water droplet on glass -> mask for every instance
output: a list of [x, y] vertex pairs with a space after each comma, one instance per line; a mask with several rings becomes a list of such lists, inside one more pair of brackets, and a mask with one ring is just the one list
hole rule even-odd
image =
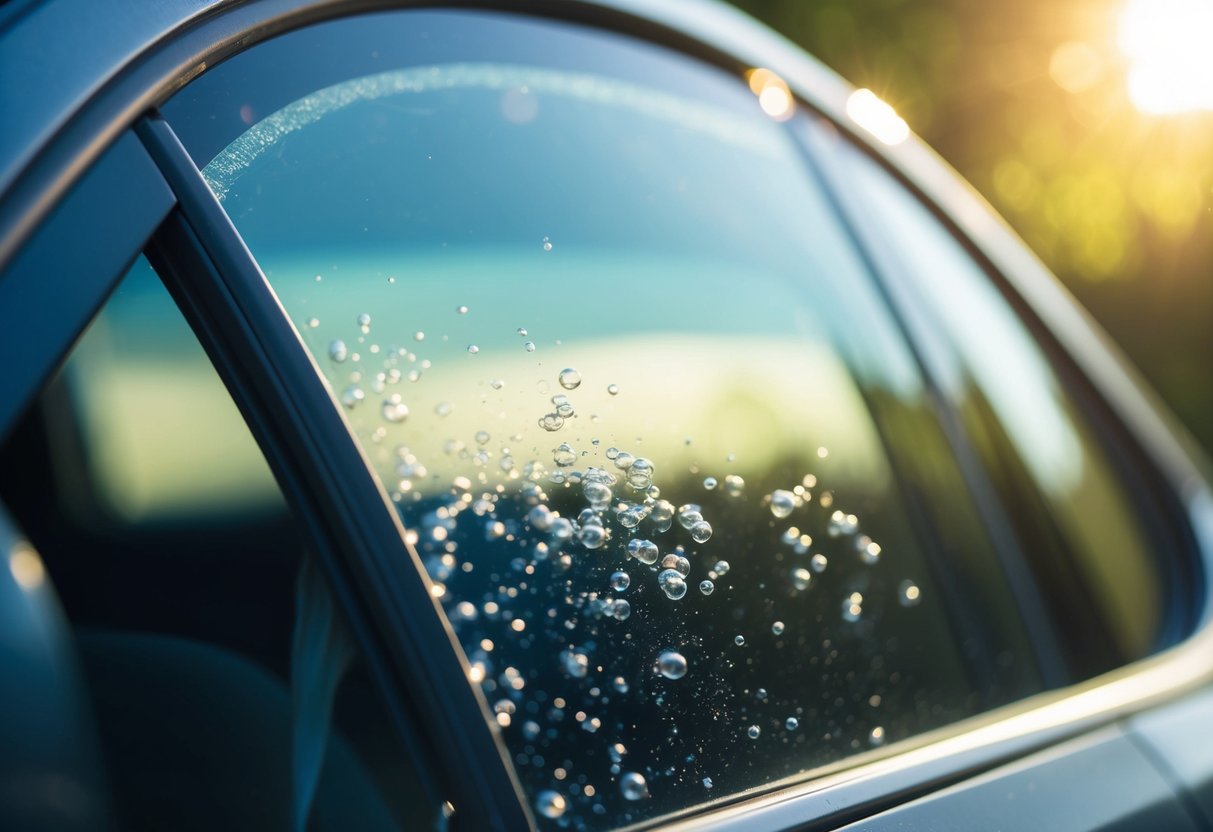
[[761, 734], [761, 728], [757, 725], [750, 725], [747, 731], [747, 736], [751, 739], [757, 739]]
[[611, 575], [610, 584], [615, 591], [622, 592], [628, 589], [630, 585], [630, 577], [628, 573], [621, 571], [616, 571]]
[[314, 281], [317, 283], [322, 282], [322, 277], [323, 276], [318, 274], [314, 276]]
[[797, 590], [804, 590], [808, 588], [812, 579], [812, 575], [808, 569], [801, 567], [792, 570], [791, 576], [793, 585]]
[[478, 354], [480, 350], [478, 346], [474, 344], [470, 344], [467, 348], [467, 352], [472, 355]]
[[576, 454], [568, 443], [561, 443], [557, 448], [553, 449], [553, 460], [555, 464], [561, 467], [568, 467], [573, 465], [576, 461]]
[[633, 801], [640, 800], [647, 797], [649, 793], [647, 787], [647, 783], [643, 775], [635, 772], [626, 772], [620, 778], [620, 789], [623, 796], [626, 800]]
[[656, 672], [668, 679], [675, 680], [682, 678], [687, 673], [687, 662], [684, 656], [673, 650], [666, 650], [658, 655], [654, 668]]
[[683, 577], [676, 569], [665, 569], [658, 574], [658, 585], [670, 600], [679, 600], [685, 596], [687, 591], [687, 586]]
[[552, 412], [545, 415], [538, 420], [539, 426], [548, 431], [553, 432], [560, 429], [564, 424], [564, 418], [556, 412]]
[[819, 574], [825, 571], [828, 565], [828, 560], [825, 555], [819, 554], [814, 554], [810, 560], [810, 566], [813, 571]]
[[621, 525], [628, 529], [636, 529], [648, 514], [649, 510], [644, 505], [633, 505], [618, 513], [617, 516]]
[[705, 489], [710, 491], [715, 489], [719, 483], [715, 477], [708, 477], [703, 480], [703, 485]]
[[531, 509], [527, 515], [527, 522], [535, 529], [539, 531], [547, 531], [551, 528], [556, 518], [555, 516], [546, 505], [538, 505]]
[[699, 589], [703, 595], [708, 596], [714, 592], [715, 586], [712, 580], [704, 579], [699, 585]]
[[528, 352], [534, 352], [537, 346], [531, 341], [526, 341], [524, 344], [524, 349]]
[[320, 324], [319, 318], [314, 317], [310, 317], [307, 322], [308, 327], [313, 329], [317, 328]]
[[775, 636], [779, 636], [783, 634], [785, 630], [785, 624], [781, 621], [775, 621], [771, 627], [771, 631]]
[[874, 746], [879, 746], [883, 744], [885, 740], [885, 730], [880, 725], [872, 729], [869, 735], [869, 743]]
[[789, 731], [793, 731], [797, 729], [799, 725], [799, 720], [795, 717], [788, 717], [785, 722], [785, 728]]
[[[831, 515], [827, 529], [828, 534], [832, 537], [854, 534], [858, 528], [858, 518], [853, 514], [847, 514], [839, 510], [835, 510]], [[823, 494], [823, 505], [825, 504]]]
[[517, 334], [521, 337], [526, 337], [528, 333], [527, 329], [523, 327], [519, 327], [517, 330]]
[[642, 457], [633, 458], [631, 463], [627, 468], [627, 480], [630, 487], [634, 490], [645, 490], [651, 487], [654, 471], [654, 464], [649, 460]]
[[702, 784], [704, 788], [709, 790], [713, 788], [713, 782], [711, 777], [703, 777]]
[[536, 809], [541, 816], [551, 819], [561, 818], [567, 807], [567, 802], [561, 794], [551, 790], [544, 790], [538, 794], [536, 802]]
[[699, 543], [705, 543], [711, 538], [713, 530], [710, 524], [707, 521], [701, 520], [689, 528], [692, 539]]
[[630, 615], [631, 611], [631, 607], [628, 601], [621, 599], [615, 599], [612, 605], [611, 612], [616, 620], [622, 621], [626, 620]]
[[388, 276], [387, 280], [389, 284], [395, 284], [397, 279], [393, 276]]
[[544, 252], [549, 252], [553, 249], [553, 245], [549, 237], [545, 236], [542, 241], [542, 248]]
[[696, 524], [703, 520], [701, 512], [700, 506], [695, 504], [685, 504], [678, 509], [677, 518], [681, 526], [685, 529], [690, 529]]
[[604, 483], [596, 480], [587, 480], [582, 489], [583, 495], [589, 502], [592, 509], [599, 510], [607, 509], [613, 497], [612, 489]]
[[912, 580], [905, 580], [900, 584], [899, 591], [899, 601], [902, 606], [907, 607], [916, 606], [921, 600], [921, 590]]
[[356, 385], [349, 385], [342, 393], [341, 398], [342, 404], [346, 407], [352, 409], [364, 400], [366, 396], [365, 391]]
[[401, 394], [392, 394], [383, 402], [382, 409], [382, 416], [387, 422], [398, 423], [405, 421], [409, 414], [409, 409], [402, 401]]
[[486, 430], [480, 430], [475, 435], [475, 441], [481, 445], [487, 444], [491, 440], [491, 435]]
[[580, 650], [565, 650], [560, 653], [560, 658], [563, 668], [568, 675], [573, 678], [583, 678], [588, 674], [589, 661], [588, 656]]
[[348, 350], [345, 343], [341, 339], [336, 339], [329, 343], [328, 352], [330, 359], [337, 363], [342, 363], [348, 358]]
[[578, 534], [578, 539], [585, 548], [590, 549], [596, 549], [601, 547], [607, 540], [607, 534], [605, 530], [602, 526], [594, 525], [585, 525], [580, 530]]
[[504, 380], [498, 379], [491, 379], [489, 382], [490, 387], [495, 390], [499, 390], [503, 388], [505, 384]]
[[453, 409], [451, 403], [443, 401], [437, 404], [434, 409], [435, 414], [441, 417], [449, 416]]
[[738, 497], [744, 492], [745, 482], [741, 476], [735, 475], [726, 475], [724, 482], [724, 490], [727, 495], [731, 497]]
[[690, 573], [690, 563], [688, 559], [676, 553], [671, 553], [662, 558], [661, 565], [661, 569], [673, 569], [685, 578]]
[[859, 620], [862, 615], [862, 610], [863, 596], [858, 592], [853, 592], [843, 601], [842, 608], [842, 615], [843, 619], [849, 622], [854, 622]]
[[466, 314], [470, 309], [465, 305], [460, 305], [456, 307], [457, 314], [462, 315]]
[[417, 331], [414, 335], [414, 340], [419, 342], [425, 340], [425, 333], [422, 331]]
[[372, 320], [370, 314], [365, 312], [358, 315], [356, 320], [358, 325], [365, 334], [368, 331]]
[[619, 385], [612, 383], [607, 386], [607, 391], [609, 395], [614, 396], [618, 394], [620, 390]]
[[746, 642], [745, 637], [739, 634], [740, 635], [735, 636], [734, 641], [735, 645], [740, 646], [744, 646]]
[[796, 497], [794, 493], [784, 490], [775, 490], [770, 496], [770, 506], [772, 514], [777, 518], [785, 518], [789, 516], [796, 506]]
[[582, 380], [580, 374], [576, 369], [570, 368], [562, 369], [557, 377], [560, 384], [564, 389], [571, 390], [575, 389], [580, 385]]
[[713, 566], [712, 571], [716, 573], [717, 577], [725, 576], [730, 570], [730, 564], [725, 560], [719, 560]]
[[628, 555], [648, 565], [655, 564], [659, 556], [659, 549], [657, 545], [651, 541], [640, 539], [633, 539], [628, 542], [627, 549]]

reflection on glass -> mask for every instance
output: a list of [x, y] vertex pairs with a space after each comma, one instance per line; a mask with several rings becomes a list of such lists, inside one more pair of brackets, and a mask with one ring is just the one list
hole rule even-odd
[[[1054, 599], [1060, 627], [1075, 626], [1091, 597], [1100, 618], [1096, 630], [1112, 633], [1121, 662], [1142, 656], [1153, 649], [1161, 615], [1160, 571], [1145, 540], [1139, 516], [1113, 468], [1038, 344], [982, 268], [922, 204], [871, 161], [849, 147], [838, 146], [847, 165], [848, 181], [860, 189], [871, 212], [869, 218], [913, 277], [913, 292], [921, 298], [953, 347], [936, 368], [946, 391], [963, 411], [986, 462], [1006, 490], [1042, 494], [1045, 510], [1023, 520], [1060, 537], [1061, 550], [1049, 557], [1076, 562], [1082, 577], [1065, 591], [1062, 577], [1041, 578], [1046, 592], [1070, 591], [1071, 596]], [[1009, 454], [999, 451], [1004, 436], [1011, 449]]]
[[[84, 506], [104, 499], [104, 508], [129, 523], [214, 513], [254, 513], [281, 508], [277, 486], [233, 401], [225, 394], [213, 367], [146, 260], [140, 256], [79, 342], [64, 368], [78, 411], [89, 468], [89, 491]], [[69, 481], [80, 476], [72, 471]]]
[[[785, 128], [767, 115], [743, 82], [605, 37], [570, 59], [571, 69], [465, 61], [404, 68], [338, 81], [279, 109], [232, 142], [203, 172], [269, 277], [396, 504], [470, 662], [469, 681], [480, 687], [540, 823], [593, 827], [627, 824], [732, 795], [856, 755], [1006, 701], [978, 685], [908, 516], [870, 407], [920, 409], [924, 398], [915, 366]], [[493, 18], [407, 15], [435, 44], [453, 20], [557, 50], [566, 35], [558, 28]], [[607, 70], [645, 63], [645, 84]], [[1004, 666], [1028, 668], [1028, 656], [1007, 654]]]

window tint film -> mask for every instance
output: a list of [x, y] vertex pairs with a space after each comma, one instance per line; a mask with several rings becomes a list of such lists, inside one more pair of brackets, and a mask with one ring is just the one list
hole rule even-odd
[[[412, 13], [348, 20], [275, 40], [203, 77], [165, 108], [281, 299], [401, 514], [469, 661], [469, 682], [480, 686], [540, 823], [593, 828], [625, 824], [737, 795], [892, 743], [1039, 690], [1035, 658], [930, 409], [917, 366], [785, 124], [764, 114], [743, 80], [620, 38], [503, 16]], [[265, 89], [258, 66], [301, 64], [314, 88]]]
[[1074, 675], [1084, 679], [1155, 651], [1166, 620], [1164, 570], [1142, 524], [1143, 511], [1127, 490], [1122, 477], [1131, 464], [1109, 455], [1045, 353], [986, 272], [918, 199], [857, 149], [840, 141], [830, 143], [831, 157], [846, 168], [847, 182], [865, 207], [862, 219], [895, 254], [904, 271], [897, 275], [934, 321], [943, 348], [934, 352], [936, 376], [945, 392], [960, 409], [967, 431], [1010, 512], [1058, 630], [1066, 634], [1065, 647]]

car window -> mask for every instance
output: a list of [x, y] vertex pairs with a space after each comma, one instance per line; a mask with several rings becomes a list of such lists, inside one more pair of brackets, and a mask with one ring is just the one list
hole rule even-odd
[[442, 812], [396, 732], [344, 611], [337, 608], [319, 564], [287, 509], [263, 456], [213, 367], [147, 261], [140, 256], [30, 408], [0, 446], [0, 498], [43, 558], [46, 582], [53, 587], [70, 621], [104, 761], [110, 800], [122, 829], [291, 828], [410, 829], [421, 811], [436, 820]]
[[841, 141], [832, 143], [831, 158], [845, 166], [846, 180], [865, 207], [863, 221], [895, 254], [903, 270], [897, 275], [927, 310], [947, 347], [937, 353], [936, 374], [943, 390], [960, 409], [966, 427], [987, 469], [993, 472], [1003, 502], [1015, 515], [1015, 524], [1049, 603], [1049, 612], [1059, 629], [1071, 632], [1065, 644], [1077, 676], [1086, 678], [1157, 650], [1168, 618], [1164, 562], [1176, 553], [1156, 551], [1142, 523], [1143, 511], [1124, 482], [1131, 463], [1109, 454], [1045, 352], [983, 269], [922, 203], [869, 158]]
[[889, 745], [1042, 689], [1038, 650], [1016, 614], [1001, 563], [959, 475], [917, 363], [786, 120], [800, 115], [761, 104], [744, 80], [627, 39], [507, 16], [426, 12], [358, 17], [270, 41], [203, 76], [163, 108], [272, 284], [399, 512], [469, 661], [469, 681], [481, 689], [539, 822], [600, 829], [713, 803], [853, 757], [884, 754]]
[[82, 470], [64, 470], [65, 480], [77, 479], [82, 486], [71, 495], [79, 512], [99, 511], [120, 516], [124, 522], [143, 523], [184, 515], [286, 513], [280, 493], [236, 406], [229, 397], [216, 395], [214, 370], [202, 349], [181, 321], [172, 301], [145, 259], [140, 258], [83, 336], [65, 370], [64, 381], [79, 419], [81, 456], [58, 459], [59, 466], [84, 465]]

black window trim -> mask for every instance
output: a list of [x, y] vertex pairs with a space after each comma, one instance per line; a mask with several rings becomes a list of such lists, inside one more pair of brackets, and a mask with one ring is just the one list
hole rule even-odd
[[[176, 200], [157, 168], [131, 131], [123, 132], [77, 182], [0, 274], [0, 354], [11, 359], [6, 366], [5, 395], [0, 398], [0, 442], [4, 439], [54, 368], [61, 362], [89, 321], [94, 317], [163, 217], [167, 215]], [[123, 193], [124, 211], [116, 212], [111, 209], [115, 193]], [[71, 291], [64, 291], [63, 283], [71, 280]]]
[[[676, 6], [653, 8], [633, 0], [526, 0], [508, 5], [508, 10], [594, 25], [659, 43], [733, 71], [760, 64], [779, 72], [797, 97], [897, 174], [981, 258], [993, 265], [1014, 297], [1038, 319], [1052, 325], [1048, 335], [1099, 400], [1104, 402], [1175, 510], [1177, 521], [1204, 555], [1206, 576], [1213, 568], [1213, 495], [1185, 445], [1118, 360], [1009, 230], [984, 213], [981, 220], [951, 216], [985, 203], [950, 177], [956, 175], [914, 138], [896, 148], [880, 147], [845, 118], [845, 99], [851, 88], [820, 66], [804, 59], [778, 37], [735, 24], [728, 11], [711, 7], [704, 17]], [[1213, 613], [1207, 603], [1200, 612], [1197, 632], [1176, 647], [1085, 683], [1033, 698], [906, 742], [886, 756], [853, 758], [704, 815], [701, 807], [688, 808], [682, 828], [757, 829], [822, 828], [962, 778], [1029, 751], [1137, 711], [1213, 679], [1206, 657], [1213, 652]], [[4, 159], [7, 187], [0, 203], [0, 268], [4, 268], [76, 180], [135, 119], [213, 63], [274, 34], [320, 20], [364, 11], [425, 6], [497, 8], [505, 2], [388, 2], [381, 0], [311, 0], [298, 9], [298, 0], [215, 0], [204, 8], [179, 0], [179, 24], [144, 31], [144, 41], [72, 110], [11, 178], [13, 159]], [[47, 0], [46, 6], [68, 18], [79, 0]]]
[[433, 586], [416, 551], [406, 543], [403, 525], [371, 467], [265, 277], [169, 125], [153, 113], [134, 128], [175, 192], [180, 205], [149, 247], [149, 260], [162, 275], [248, 420], [299, 519], [309, 531], [347, 609], [365, 608], [384, 638], [378, 641], [391, 657], [397, 708], [408, 703], [411, 718], [403, 723], [424, 735], [431, 759], [420, 763], [436, 763], [441, 792], [454, 806], [468, 828], [491, 830], [517, 828], [529, 822], [529, 812], [501, 741], [485, 717], [490, 710], [479, 688], [468, 683], [469, 665], [431, 590]]

